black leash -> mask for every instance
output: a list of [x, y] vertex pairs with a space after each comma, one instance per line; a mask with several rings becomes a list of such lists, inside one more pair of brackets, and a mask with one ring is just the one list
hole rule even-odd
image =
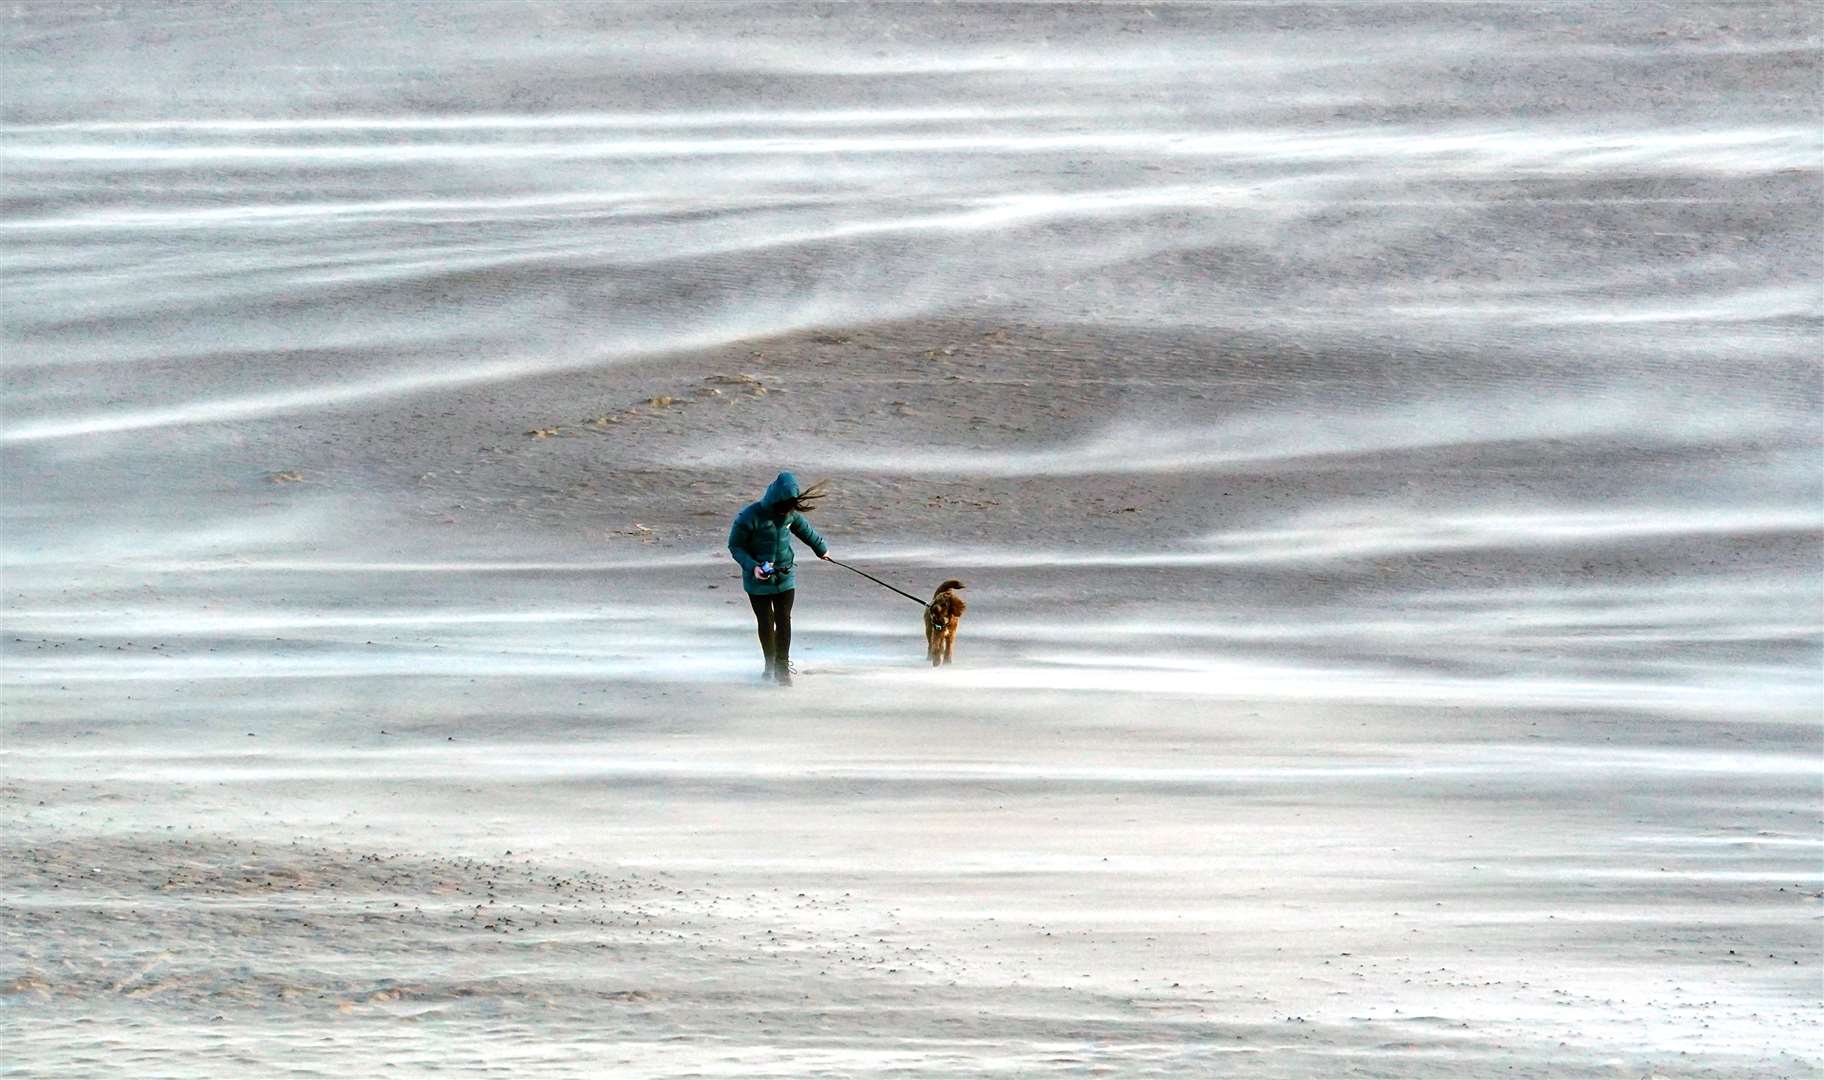
[[928, 610], [931, 606], [930, 602], [921, 599], [891, 585], [874, 576], [833, 558], [826, 557], [826, 560], [855, 573], [917, 603]]

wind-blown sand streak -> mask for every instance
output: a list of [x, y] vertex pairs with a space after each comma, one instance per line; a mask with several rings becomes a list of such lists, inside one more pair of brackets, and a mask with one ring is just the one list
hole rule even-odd
[[[1801, 1078], [1824, 1067], [1819, 853], [1824, 850], [1824, 527], [1819, 24], [1797, 5], [1298, 4], [837, 6], [345, 3], [284, 8], [203, 2], [106, 8], [16, 3], [0, 15], [0, 368], [0, 1040], [8, 1069], [36, 1077], [508, 1072], [523, 1077], [1488, 1076]], [[791, 692], [760, 685], [752, 618], [724, 545], [729, 517], [786, 466], [832, 490], [814, 517], [839, 556], [919, 595], [952, 575], [968, 582], [955, 665], [925, 665], [916, 603], [803, 556]]]

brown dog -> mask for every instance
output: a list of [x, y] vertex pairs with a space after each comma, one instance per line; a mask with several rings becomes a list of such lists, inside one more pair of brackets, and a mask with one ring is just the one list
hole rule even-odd
[[950, 663], [958, 624], [967, 605], [955, 591], [965, 588], [962, 582], [951, 578], [939, 586], [925, 612], [924, 618], [929, 658], [933, 667]]

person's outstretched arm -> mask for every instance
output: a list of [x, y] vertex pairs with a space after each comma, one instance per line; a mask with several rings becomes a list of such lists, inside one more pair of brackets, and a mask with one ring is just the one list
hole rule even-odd
[[802, 514], [794, 512], [791, 516], [789, 523], [790, 531], [802, 541], [811, 547], [820, 559], [828, 557], [828, 544]]

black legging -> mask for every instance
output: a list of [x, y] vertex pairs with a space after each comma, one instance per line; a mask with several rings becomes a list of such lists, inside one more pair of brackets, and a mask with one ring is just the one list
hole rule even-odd
[[756, 617], [758, 634], [769, 671], [788, 666], [791, 640], [791, 625], [790, 620], [795, 590], [787, 590], [774, 594], [749, 594], [750, 603]]

